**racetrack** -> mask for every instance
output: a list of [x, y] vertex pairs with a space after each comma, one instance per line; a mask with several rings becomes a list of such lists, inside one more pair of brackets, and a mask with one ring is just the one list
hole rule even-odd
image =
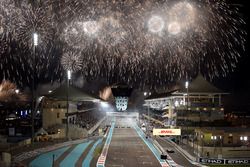
[[161, 166], [159, 162], [151, 151], [148, 147], [138, 135], [135, 129], [133, 128], [115, 128], [113, 134], [106, 161], [105, 166], [112, 167], [138, 167], [142, 166], [149, 167], [159, 167]]

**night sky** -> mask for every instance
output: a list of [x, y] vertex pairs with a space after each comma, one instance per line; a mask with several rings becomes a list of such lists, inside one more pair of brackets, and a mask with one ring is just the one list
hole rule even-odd
[[[247, 15], [248, 6], [246, 0], [231, 0], [229, 1], [240, 5], [240, 12], [243, 13], [243, 17], [246, 22], [246, 27], [244, 28], [247, 32], [247, 36], [246, 51], [242, 53], [238, 63], [234, 72], [230, 73], [225, 77], [218, 77], [212, 80], [215, 85], [221, 89], [231, 93], [232, 97], [236, 97], [238, 103], [242, 102], [250, 104], [250, 73], [249, 42], [249, 19]], [[59, 82], [65, 79], [64, 78], [65, 73], [61, 71], [63, 71], [62, 67], [58, 61], [60, 57], [61, 48], [55, 47], [53, 50], [53, 56], [52, 62], [47, 62], [46, 58], [43, 61], [45, 62], [37, 62], [42, 63], [46, 65], [51, 64], [44, 69], [51, 71], [60, 71], [56, 74], [49, 73], [50, 77], [48, 77], [47, 71], [41, 70], [40, 76], [35, 81], [43, 84], [47, 82], [47, 83], [51, 83], [51, 80], [55, 80], [55, 82]], [[85, 84], [85, 88], [96, 93], [98, 92], [98, 89], [103, 87], [107, 84], [104, 80], [101, 73], [98, 80], [96, 77], [93, 81], [88, 78], [83, 78], [84, 81], [80, 83]], [[8, 63], [1, 63], [3, 64], [11, 69], [12, 69], [10, 75], [17, 75], [15, 71], [22, 68], [19, 66], [17, 61], [15, 61], [15, 57], [12, 57], [7, 60], [3, 59], [0, 61], [8, 61]], [[13, 80], [13, 81], [23, 88], [30, 86], [30, 80], [28, 81], [25, 80], [18, 82], [18, 79]], [[32, 75], [30, 73], [25, 73], [26, 70], [21, 69], [23, 70], [18, 74], [24, 77]], [[22, 61], [25, 61], [25, 57], [31, 53], [26, 50], [22, 56]], [[8, 75], [6, 78], [6, 71], [4, 77], [2, 70], [0, 73], [0, 79], [8, 79]], [[19, 51], [15, 49], [15, 50], [10, 51], [14, 54]], [[29, 72], [31, 67], [25, 67]], [[81, 75], [75, 74], [75, 79]], [[118, 79], [119, 75], [120, 74], [114, 72], [117, 76]], [[8, 64], [12, 61], [12, 65]], [[86, 88], [86, 85], [91, 88]], [[16, 45], [13, 42], [12, 45]], [[6, 53], [4, 56], [8, 56]], [[237, 98], [240, 96], [242, 98]], [[18, 76], [14, 77], [18, 78]], [[98, 82], [98, 84], [94, 83]], [[59, 46], [62, 47], [63, 45]], [[46, 55], [46, 53], [43, 54]]]
[[225, 101], [226, 108], [225, 112], [233, 112], [240, 113], [243, 115], [250, 115], [250, 66], [249, 45], [249, 28], [250, 30], [249, 21], [249, 16], [247, 15], [249, 8], [248, 2], [244, 0], [231, 0], [232, 2], [237, 3], [242, 5], [240, 9], [246, 22], [246, 26], [245, 28], [247, 32], [247, 34], [246, 51], [240, 55], [243, 56], [240, 58], [238, 63], [234, 72], [230, 73], [225, 77], [223, 77], [217, 78], [213, 80], [214, 85], [223, 90], [226, 92], [230, 93], [230, 95], [226, 96]]
[[241, 92], [248, 91], [249, 93], [250, 87], [250, 67], [249, 44], [249, 28], [250, 30], [249, 22], [249, 18], [247, 15], [248, 12], [247, 11], [249, 6], [247, 1], [241, 0], [232, 0], [232, 2], [235, 2], [239, 4], [242, 4], [241, 11], [244, 17], [246, 22], [247, 38], [246, 49], [245, 53], [243, 53], [241, 58], [240, 59], [234, 72], [229, 74], [226, 78], [217, 78], [219, 79], [215, 80], [215, 84], [219, 86], [220, 88], [234, 92]]

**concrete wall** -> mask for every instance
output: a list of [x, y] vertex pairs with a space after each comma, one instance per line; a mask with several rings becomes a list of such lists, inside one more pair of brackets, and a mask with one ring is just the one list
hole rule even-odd
[[197, 144], [195, 143], [189, 142], [190, 146], [194, 148], [194, 152], [197, 153], [197, 149], [200, 157], [209, 158], [250, 158], [250, 147], [243, 146], [243, 147], [208, 147], [203, 147], [199, 145], [197, 147]]
[[43, 128], [45, 129], [49, 127], [50, 126], [57, 124], [63, 124], [62, 119], [63, 119], [67, 118], [65, 116], [66, 110], [64, 109], [50, 108], [46, 108], [44, 109], [43, 110]]
[[[61, 120], [66, 119], [65, 114], [67, 111], [67, 102], [65, 101], [50, 101], [48, 100], [43, 103], [43, 110], [42, 114], [43, 120], [43, 128], [47, 128], [50, 126], [57, 124], [61, 124], [64, 122]], [[77, 112], [77, 107], [75, 103], [69, 102], [69, 113], [73, 113]], [[73, 120], [73, 117], [76, 117], [72, 115], [73, 116], [69, 116], [69, 119]]]

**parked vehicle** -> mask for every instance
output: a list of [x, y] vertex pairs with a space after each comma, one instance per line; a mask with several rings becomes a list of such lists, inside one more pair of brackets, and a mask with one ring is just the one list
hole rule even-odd
[[166, 149], [167, 153], [174, 153], [174, 150], [172, 149], [167, 149], [167, 151]]

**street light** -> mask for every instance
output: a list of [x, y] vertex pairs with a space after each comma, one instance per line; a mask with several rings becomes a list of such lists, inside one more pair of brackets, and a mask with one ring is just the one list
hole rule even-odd
[[203, 144], [204, 135], [202, 134], [200, 135], [201, 143], [201, 152], [200, 157], [203, 157], [203, 148], [204, 142]]
[[39, 34], [35, 33], [33, 35], [33, 42], [34, 46], [38, 46], [38, 35]]
[[189, 82], [187, 80], [185, 83], [185, 88], [187, 89], [189, 85]]
[[248, 140], [248, 136], [240, 136], [240, 140], [244, 146], [246, 144]]
[[189, 82], [187, 80], [185, 83], [185, 87], [187, 90], [187, 107], [189, 104], [189, 94], [188, 90], [189, 86]]
[[35, 63], [36, 59], [36, 48], [38, 45], [38, 35], [37, 33], [33, 33], [33, 54], [34, 54], [32, 58], [32, 67], [33, 65], [32, 75], [33, 79], [32, 77], [32, 109], [31, 116], [32, 132], [32, 138], [31, 140], [33, 144], [34, 140], [34, 131], [35, 131], [34, 127], [34, 123], [35, 109], [35, 97], [36, 99], [35, 95], [34, 90], [35, 92], [35, 85], [34, 87], [35, 81], [35, 73], [36, 63], [35, 65], [36, 61]]
[[220, 143], [221, 157], [219, 158], [222, 158], [223, 152], [223, 147], [222, 149], [223, 143], [223, 136], [219, 136]]
[[69, 69], [67, 72], [67, 104], [66, 119], [67, 119], [66, 122], [66, 138], [69, 139], [69, 133], [68, 135], [69, 131], [69, 122], [68, 118], [69, 112], [69, 82], [71, 79], [71, 72]]
[[187, 90], [187, 108], [189, 104], [189, 89], [188, 91], [189, 86], [189, 82], [187, 80], [185, 83], [185, 87]]
[[[149, 103], [145, 105], [147, 105], [147, 114], [148, 118], [147, 129], [148, 135], [149, 133], [149, 121], [150, 123], [149, 118]], [[151, 92], [147, 93], [149, 92], [144, 92], [144, 96], [147, 96], [149, 93], [151, 96]]]
[[[149, 104], [147, 104], [147, 111], [148, 109], [147, 114], [148, 112], [147, 116], [148, 114], [148, 121], [149, 119]], [[144, 92], [144, 96], [147, 96], [148, 92]], [[149, 93], [151, 94], [150, 91]]]
[[217, 136], [213, 136], [212, 134], [211, 139], [213, 141], [214, 153], [214, 157], [215, 155], [215, 143], [217, 139]]
[[[189, 119], [187, 118], [189, 116], [187, 114], [188, 113], [188, 106], [189, 106], [189, 94], [188, 94], [189, 92], [188, 92], [188, 88], [189, 88], [189, 82], [187, 81], [185, 82], [185, 87], [187, 89], [187, 102], [186, 102], [186, 113], [185, 114], [187, 115], [185, 116], [185, 126], [186, 126], [186, 129], [187, 129], [186, 134], [188, 134], [188, 126], [187, 126], [187, 119]], [[184, 113], [183, 114], [184, 114]]]
[[67, 72], [67, 77], [69, 81], [71, 78], [71, 71], [69, 69]]

